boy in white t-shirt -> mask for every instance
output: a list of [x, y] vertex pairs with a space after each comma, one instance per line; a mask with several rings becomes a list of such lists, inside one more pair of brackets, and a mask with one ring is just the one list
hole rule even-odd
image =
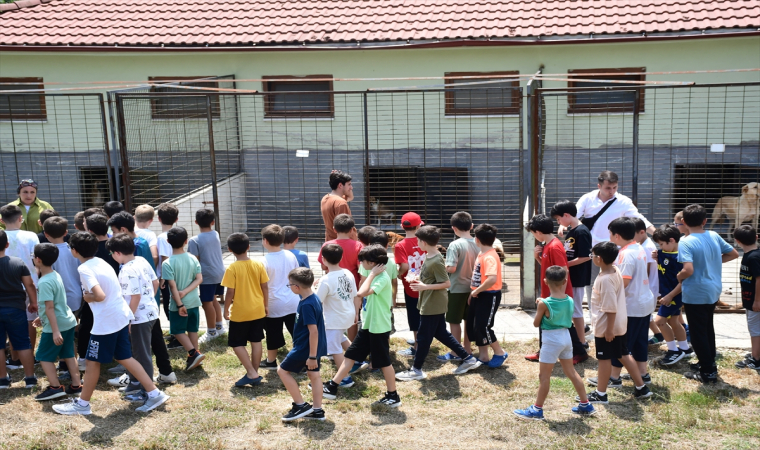
[[[163, 203], [156, 209], [158, 220], [161, 225], [162, 233], [157, 236], [158, 263], [156, 266], [156, 274], [159, 279], [162, 302], [163, 309], [167, 318], [169, 317], [170, 291], [168, 284], [162, 278], [162, 266], [163, 262], [172, 256], [172, 248], [167, 239], [167, 232], [177, 223], [179, 211], [177, 207], [171, 203]], [[181, 348], [181, 344], [172, 336], [170, 341], [167, 345], [168, 349]]]
[[100, 372], [100, 364], [113, 362], [114, 358], [127, 369], [142, 385], [146, 391], [147, 398], [144, 404], [136, 409], [139, 412], [149, 412], [167, 401], [170, 397], [159, 390], [142, 367], [132, 356], [129, 332], [129, 321], [135, 318], [122, 296], [118, 278], [109, 265], [101, 259], [94, 256], [98, 249], [98, 240], [93, 234], [86, 232], [77, 232], [72, 235], [69, 243], [72, 249], [72, 254], [82, 263], [78, 269], [84, 293], [84, 299], [91, 307], [94, 320], [87, 351], [86, 374], [80, 398], [74, 400], [70, 403], [52, 406], [55, 412], [65, 415], [91, 415], [90, 400], [94, 392]]
[[[323, 306], [327, 344], [327, 354], [333, 356], [336, 367], [341, 367], [344, 360], [344, 351], [350, 346], [351, 342], [345, 334], [348, 328], [357, 323], [358, 318], [354, 302], [357, 292], [354, 275], [348, 270], [341, 268], [339, 265], [343, 255], [343, 248], [337, 244], [327, 244], [320, 249], [323, 263], [328, 269], [328, 273], [319, 280], [316, 290], [317, 297], [321, 300]], [[340, 382], [345, 387], [353, 386], [354, 382], [350, 375]]]
[[[155, 292], [158, 286], [158, 280], [149, 262], [142, 257], [134, 255], [135, 249], [134, 240], [126, 234], [122, 233], [114, 236], [107, 241], [107, 247], [116, 261], [122, 265], [118, 277], [123, 297], [135, 317], [130, 323], [130, 333], [131, 347], [134, 359], [138, 361], [149, 377], [153, 379], [153, 364], [151, 352], [151, 340], [153, 327], [159, 317], [158, 305], [155, 300]], [[128, 372], [119, 377], [108, 381], [110, 385], [120, 387], [130, 401], [145, 401], [144, 394], [141, 383]]]
[[[37, 234], [29, 231], [21, 230], [23, 219], [23, 214], [19, 206], [13, 205], [5, 205], [0, 210], [0, 220], [5, 226], [9, 246], [6, 250], [5, 255], [15, 257], [22, 259], [29, 269], [34, 285], [37, 286], [38, 280], [37, 271], [33, 262], [34, 246], [40, 243]], [[32, 323], [38, 316], [37, 312], [30, 312], [26, 310], [28, 332], [31, 342], [31, 349], [35, 348], [37, 337], [37, 332]], [[12, 350], [9, 368], [19, 368], [21, 365], [17, 352]], [[27, 295], [26, 305], [29, 306], [29, 299]]]
[[[646, 225], [640, 218], [631, 218], [636, 228], [635, 242], [642, 246], [645, 250], [649, 285], [649, 288], [653, 295], [653, 299], [655, 303], [654, 308], [657, 309], [657, 300], [659, 296], [659, 283], [658, 264], [656, 256], [657, 254], [657, 248], [653, 240], [647, 236]], [[658, 326], [655, 322], [653, 316], [651, 316], [649, 327], [654, 335], [648, 342], [649, 345], [655, 345], [663, 342], [664, 338]]]
[[265, 257], [265, 267], [269, 278], [268, 287], [268, 311], [265, 323], [265, 331], [267, 347], [267, 358], [259, 364], [261, 369], [272, 370], [277, 370], [277, 364], [276, 357], [278, 349], [286, 345], [283, 330], [283, 325], [292, 337], [296, 318], [296, 311], [300, 300], [300, 296], [292, 292], [289, 286], [288, 274], [294, 269], [300, 267], [295, 254], [280, 248], [284, 240], [284, 231], [279, 225], [271, 224], [262, 229], [262, 244], [267, 253]]
[[157, 265], [159, 261], [157, 237], [155, 233], [151, 230], [149, 228], [153, 221], [155, 213], [154, 208], [149, 205], [141, 205], [136, 208], [134, 216], [135, 224], [134, 233], [147, 241], [153, 258], [153, 266]]

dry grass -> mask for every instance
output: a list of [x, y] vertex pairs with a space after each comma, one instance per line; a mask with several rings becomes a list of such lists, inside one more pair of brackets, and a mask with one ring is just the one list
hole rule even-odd
[[[203, 368], [189, 374], [179, 372], [179, 383], [166, 389], [173, 399], [147, 416], [136, 412], [113, 388], [107, 387], [105, 374], [93, 399], [94, 416], [66, 417], [53, 414], [50, 403], [35, 403], [30, 392], [15, 383], [14, 388], [0, 392], [0, 448], [19, 449], [114, 448], [165, 449], [211, 449], [234, 448], [271, 449], [322, 448], [458, 448], [477, 449], [500, 448], [676, 448], [725, 449], [756, 448], [760, 442], [760, 377], [753, 371], [732, 368], [738, 352], [725, 351], [720, 363], [722, 382], [714, 387], [704, 387], [681, 376], [686, 363], [679, 363], [674, 370], [652, 368], [654, 399], [641, 402], [633, 400], [630, 382], [622, 392], [611, 391], [611, 404], [592, 417], [580, 419], [569, 412], [575, 392], [557, 366], [545, 410], [546, 422], [523, 422], [512, 416], [511, 410], [532, 404], [538, 382], [538, 365], [524, 361], [520, 355], [535, 348], [536, 342], [505, 344], [511, 355], [506, 366], [499, 369], [482, 368], [463, 376], [452, 376], [453, 365], [436, 363], [435, 356], [444, 349], [434, 346], [427, 363], [428, 380], [398, 384], [403, 405], [395, 410], [370, 405], [385, 391], [380, 374], [359, 373], [355, 387], [343, 390], [338, 400], [324, 404], [328, 419], [325, 423], [301, 422], [285, 426], [280, 420], [291, 401], [275, 373], [265, 373], [261, 387], [238, 389], [231, 386], [243, 373], [234, 355], [219, 340], [205, 350], [208, 356]], [[596, 375], [596, 361], [591, 360], [577, 367], [583, 378]], [[409, 361], [404, 358], [393, 360], [396, 371], [407, 368]], [[323, 379], [335, 373], [331, 363], [323, 364]], [[184, 366], [181, 352], [174, 351], [176, 368]], [[303, 392], [310, 401], [306, 377], [300, 377]], [[392, 340], [395, 351], [404, 348], [402, 339]]]

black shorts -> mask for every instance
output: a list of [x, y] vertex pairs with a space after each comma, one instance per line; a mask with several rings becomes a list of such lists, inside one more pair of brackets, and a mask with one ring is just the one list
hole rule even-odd
[[371, 352], [372, 358], [372, 367], [377, 369], [391, 366], [389, 343], [390, 332], [374, 334], [365, 329], [361, 329], [345, 353], [344, 357], [356, 361], [364, 361]]
[[275, 350], [285, 346], [286, 344], [283, 331], [283, 326], [285, 326], [292, 337], [296, 317], [295, 313], [276, 318], [265, 317], [264, 328], [266, 335], [266, 342], [267, 350]]
[[[300, 373], [303, 369], [307, 367], [307, 361], [303, 360], [295, 359], [289, 354], [285, 359], [281, 361], [280, 366], [282, 369], [292, 373]], [[321, 368], [321, 363], [319, 359], [317, 361], [317, 369], [307, 369], [307, 371], [312, 372], [319, 372]]]
[[626, 336], [615, 336], [612, 342], [607, 342], [604, 337], [595, 337], [596, 357], [597, 360], [606, 360], [619, 359], [623, 356], [629, 354], [626, 344]]
[[[626, 346], [633, 359], [638, 362], [646, 362], [648, 359], [648, 336], [650, 320], [650, 315], [643, 317], [627, 317], [627, 330], [625, 336]], [[613, 360], [612, 365], [619, 368], [624, 366], [620, 361]]]
[[228, 333], [228, 347], [246, 347], [248, 342], [260, 343], [264, 338], [264, 328], [265, 318], [241, 322], [230, 321]]

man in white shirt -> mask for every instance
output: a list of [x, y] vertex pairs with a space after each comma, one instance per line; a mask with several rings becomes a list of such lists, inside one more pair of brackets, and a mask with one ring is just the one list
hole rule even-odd
[[[629, 197], [618, 193], [618, 175], [611, 171], [602, 171], [598, 178], [598, 189], [583, 195], [576, 204], [578, 218], [591, 218], [601, 211], [603, 207], [615, 197], [615, 202], [597, 219], [590, 231], [592, 238], [592, 246], [610, 240], [609, 225], [614, 219], [622, 217], [641, 218], [647, 226], [647, 233], [652, 234], [656, 228], [640, 213]], [[586, 287], [586, 298], [591, 298], [591, 290], [599, 270], [598, 266], [592, 265], [591, 276], [591, 284]], [[563, 237], [565, 228], [560, 225], [558, 234]]]

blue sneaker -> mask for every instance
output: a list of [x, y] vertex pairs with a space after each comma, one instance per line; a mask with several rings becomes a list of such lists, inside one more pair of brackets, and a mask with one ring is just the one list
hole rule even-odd
[[256, 378], [249, 378], [246, 373], [241, 379], [240, 379], [236, 382], [235, 383], [235, 387], [244, 387], [248, 385], [253, 386], [259, 385], [262, 381], [262, 377], [260, 376]]
[[347, 376], [347, 377], [343, 379], [339, 385], [339, 387], [345, 388], [349, 388], [353, 386], [355, 382], [351, 376]]
[[458, 356], [449, 352], [448, 353], [441, 355], [437, 356], [437, 360], [442, 362], [455, 361], [461, 361], [462, 359]]
[[531, 420], [544, 420], [543, 410], [537, 408], [533, 405], [532, 405], [525, 409], [519, 409], [512, 411], [515, 415], [522, 419]]
[[575, 407], [574, 407], [570, 410], [575, 414], [581, 415], [584, 416], [592, 415], [596, 413], [596, 411], [591, 403], [590, 402], [585, 405], [579, 403], [579, 405]]
[[506, 351], [504, 355], [494, 355], [488, 363], [488, 367], [491, 368], [497, 368], [502, 366], [508, 357], [508, 353], [507, 355]]
[[361, 371], [366, 369], [369, 365], [370, 364], [365, 361], [361, 362], [357, 361], [358, 362], [355, 362], [352, 368], [349, 373], [349, 375], [360, 372]]

